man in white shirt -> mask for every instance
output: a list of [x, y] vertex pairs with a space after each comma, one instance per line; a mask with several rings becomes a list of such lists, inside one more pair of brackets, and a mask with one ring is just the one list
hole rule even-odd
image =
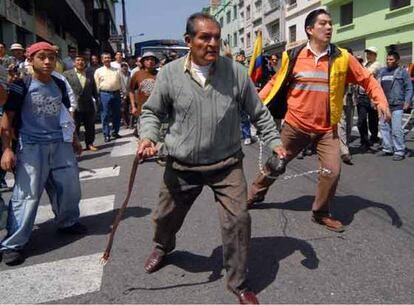
[[109, 112], [111, 108], [112, 116], [112, 124], [113, 128], [112, 137], [116, 138], [120, 138], [119, 132], [121, 117], [121, 100], [120, 93], [122, 86], [121, 76], [118, 69], [111, 66], [111, 55], [108, 53], [103, 53], [101, 57], [103, 65], [95, 71], [94, 78], [99, 94], [101, 109], [101, 119], [105, 143], [110, 141]]
[[121, 64], [123, 61], [123, 59], [122, 52], [118, 51], [115, 54], [115, 61], [113, 61], [110, 63], [111, 67], [119, 70], [121, 69]]

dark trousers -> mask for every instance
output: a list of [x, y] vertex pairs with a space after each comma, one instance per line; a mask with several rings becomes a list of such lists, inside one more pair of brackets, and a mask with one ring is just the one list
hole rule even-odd
[[[320, 167], [331, 170], [330, 174], [320, 173], [319, 178], [317, 192], [313, 203], [312, 210], [316, 212], [329, 212], [330, 208], [330, 204], [335, 194], [340, 175], [341, 166], [339, 148], [339, 138], [336, 131], [318, 134], [314, 133], [307, 133], [291, 126], [286, 123], [282, 126], [281, 136], [281, 140], [287, 152], [286, 160], [289, 162], [297, 156], [300, 151], [301, 151], [311, 143], [315, 144], [318, 156]], [[249, 200], [257, 201], [263, 199], [270, 187], [276, 180], [259, 173], [253, 183], [249, 192]], [[265, 168], [266, 174], [271, 174], [270, 170]]]
[[[371, 144], [379, 141], [378, 134], [378, 126], [379, 122], [378, 113], [370, 104], [361, 103], [357, 104], [358, 120], [357, 125], [359, 133], [360, 133], [361, 145], [371, 145]], [[369, 139], [368, 135], [368, 128], [371, 135]], [[367, 122], [367, 117], [368, 119], [368, 125]]]
[[251, 220], [247, 208], [247, 187], [242, 166], [242, 161], [224, 168], [204, 171], [178, 170], [173, 168], [172, 162], [168, 160], [161, 186], [159, 204], [153, 216], [155, 227], [154, 241], [157, 251], [163, 255], [175, 249], [176, 234], [180, 229], [188, 212], [205, 185], [210, 187], [213, 191], [219, 214], [223, 244], [223, 260], [227, 275], [229, 289], [236, 293], [246, 288], [247, 259], [251, 230]]
[[95, 111], [93, 110], [91, 111], [75, 111], [74, 117], [76, 126], [76, 132], [79, 138], [80, 138], [80, 129], [81, 125], [83, 125], [85, 129], [85, 142], [86, 146], [91, 145], [94, 143], [95, 137]]
[[120, 129], [121, 113], [121, 100], [119, 91], [113, 92], [104, 92], [100, 91], [101, 113], [101, 117], [103, 133], [106, 137], [110, 136], [110, 129], [109, 125], [110, 111], [112, 114], [112, 121], [113, 133], [118, 134]]

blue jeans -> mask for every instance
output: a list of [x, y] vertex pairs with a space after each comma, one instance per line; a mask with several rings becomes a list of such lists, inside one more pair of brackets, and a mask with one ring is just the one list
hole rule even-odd
[[120, 129], [121, 113], [121, 100], [119, 91], [114, 92], [100, 92], [101, 112], [101, 118], [103, 133], [106, 137], [110, 136], [110, 129], [109, 124], [110, 110], [112, 114], [112, 125], [114, 133], [118, 134]]
[[21, 249], [29, 240], [35, 220], [40, 199], [45, 186], [51, 199], [52, 209], [55, 214], [55, 221], [59, 227], [67, 227], [72, 225], [79, 221], [79, 204], [81, 196], [81, 191], [79, 177], [79, 172], [75, 155], [71, 143], [61, 142], [53, 142], [55, 143], [37, 144], [22, 143], [18, 149], [15, 179], [15, 184], [9, 206], [8, 221], [7, 225], [8, 235], [1, 243], [1, 249]]
[[240, 112], [241, 116], [241, 126], [243, 139], [251, 138], [250, 123], [248, 115], [243, 111]]
[[391, 123], [382, 121], [381, 119], [380, 124], [380, 130], [383, 140], [382, 144], [384, 152], [390, 153], [394, 153], [395, 155], [399, 155], [404, 156], [405, 154], [406, 148], [404, 140], [404, 134], [402, 124], [403, 110], [392, 110], [392, 116]]

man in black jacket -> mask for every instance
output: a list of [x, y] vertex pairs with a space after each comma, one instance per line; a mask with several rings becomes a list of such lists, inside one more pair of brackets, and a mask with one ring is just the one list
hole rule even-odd
[[85, 138], [86, 150], [96, 151], [98, 148], [93, 144], [95, 137], [95, 106], [93, 98], [97, 99], [97, 94], [94, 79], [90, 74], [86, 73], [86, 63], [85, 58], [82, 54], [78, 54], [75, 59], [75, 67], [72, 69], [64, 72], [64, 75], [67, 79], [77, 99], [78, 108], [75, 110], [74, 117], [76, 125], [76, 131], [79, 138], [80, 127], [83, 123], [85, 130]]

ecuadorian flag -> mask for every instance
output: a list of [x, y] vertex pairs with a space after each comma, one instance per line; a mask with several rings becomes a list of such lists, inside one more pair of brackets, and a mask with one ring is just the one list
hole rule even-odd
[[263, 61], [262, 48], [262, 33], [260, 30], [257, 35], [252, 56], [250, 61], [249, 68], [249, 75], [253, 81], [255, 83], [259, 81], [261, 77], [262, 73], [262, 65]]

